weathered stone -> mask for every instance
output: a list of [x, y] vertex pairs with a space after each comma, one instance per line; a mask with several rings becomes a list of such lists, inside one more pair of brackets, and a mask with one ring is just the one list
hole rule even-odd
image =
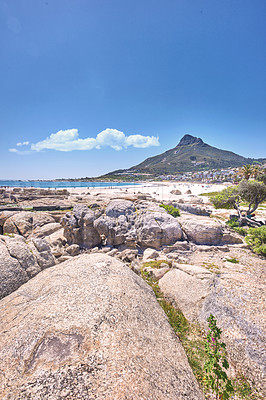
[[223, 228], [222, 224], [218, 222], [211, 218], [198, 217], [196, 218], [188, 215], [184, 216], [182, 215], [179, 219], [182, 229], [186, 234], [189, 240], [197, 244], [217, 245], [221, 243], [223, 234]]
[[118, 246], [125, 243], [128, 234], [131, 226], [127, 221], [125, 216], [122, 215], [117, 218], [118, 219], [107, 216], [102, 216], [96, 220], [95, 220], [94, 224], [94, 228], [95, 228], [99, 235], [105, 235], [107, 245], [114, 246]]
[[30, 246], [36, 258], [38, 265], [43, 269], [49, 268], [55, 264], [55, 260], [53, 256], [50, 248], [46, 240], [39, 238], [34, 238], [30, 244]]
[[159, 280], [159, 285], [165, 296], [177, 305], [177, 307], [181, 309], [187, 319], [193, 321], [197, 320], [203, 301], [210, 292], [213, 283], [214, 275], [204, 268], [186, 264], [175, 264], [175, 268], [165, 274], [163, 278]]
[[49, 236], [50, 235], [61, 229], [62, 227], [60, 223], [52, 222], [53, 223], [48, 223], [40, 227], [35, 228], [33, 232], [33, 235], [39, 237]]
[[71, 245], [66, 248], [66, 252], [70, 254], [68, 255], [74, 256], [78, 255], [80, 251], [80, 249], [79, 245], [75, 244], [73, 244]]
[[118, 253], [118, 249], [116, 248], [114, 248], [108, 252], [109, 257], [110, 256], [114, 256]]
[[0, 236], [0, 299], [1, 299], [14, 291], [18, 288], [29, 279], [25, 269], [21, 268], [20, 264], [16, 258], [10, 256], [8, 249], [2, 236]]
[[136, 221], [136, 228], [138, 237], [138, 241], [142, 247], [153, 247], [157, 249], [164, 245], [169, 245], [174, 243], [178, 240], [181, 240], [183, 236], [181, 228], [179, 223], [177, 219], [168, 214], [164, 212], [149, 212], [139, 215]]
[[18, 235], [14, 235], [14, 237], [4, 236], [0, 236], [0, 298], [4, 297], [11, 293], [38, 273], [44, 268], [50, 267], [56, 263], [51, 253], [49, 246], [38, 239], [36, 239], [38, 247], [37, 247], [31, 242], [28, 244], [22, 236]]
[[225, 232], [222, 237], [221, 244], [243, 244], [243, 241], [240, 235], [235, 234], [230, 232]]
[[99, 216], [97, 211], [93, 211], [84, 205], [76, 205], [73, 209], [73, 214], [67, 213], [62, 219], [62, 224], [64, 227], [64, 234], [69, 244], [78, 244], [82, 248], [93, 248], [101, 243], [101, 238], [99, 234], [93, 225], [95, 220]]
[[138, 250], [125, 249], [120, 253], [118, 257], [123, 261], [126, 262], [131, 262], [135, 260], [138, 255]]
[[164, 263], [163, 263], [161, 268], [153, 268], [150, 272], [151, 276], [155, 279], [158, 280], [162, 278], [170, 269], [168, 265]]
[[117, 218], [122, 215], [125, 216], [129, 216], [129, 215], [134, 213], [135, 211], [135, 207], [133, 202], [125, 200], [112, 200], [108, 205], [106, 209], [106, 216], [113, 218]]
[[65, 255], [63, 255], [57, 259], [57, 262], [60, 263], [67, 261], [72, 259], [72, 256], [68, 255], [69, 256]]
[[[178, 269], [171, 270], [159, 281], [159, 285], [165, 296], [182, 310], [185, 316], [191, 321], [196, 321], [206, 328], [208, 315], [213, 314], [217, 320], [217, 325], [222, 329], [223, 335], [222, 339], [226, 344], [230, 361], [236, 372], [242, 373], [253, 382], [260, 391], [263, 398], [265, 397], [265, 357], [264, 353], [266, 332], [265, 320], [263, 316], [265, 312], [265, 283], [262, 278], [253, 274], [234, 271], [236, 266], [228, 262], [226, 273], [212, 274], [204, 268], [183, 264], [175, 265]], [[238, 268], [242, 267], [238, 263]]]
[[174, 251], [177, 252], [182, 251], [180, 252], [188, 251], [190, 250], [190, 246], [189, 243], [185, 242], [177, 242], [174, 244], [173, 245], [164, 247], [163, 252], [166, 254]]
[[17, 211], [1, 211], [0, 214], [0, 226], [4, 227], [3, 226], [6, 220], [15, 214], [19, 212]]
[[176, 189], [173, 190], [169, 192], [172, 194], [177, 195], [181, 195], [182, 193], [180, 190]]
[[204, 207], [196, 205], [187, 204], [177, 203], [176, 206], [179, 210], [187, 212], [191, 214], [199, 215], [204, 216], [210, 216], [211, 214], [211, 210], [209, 210]]
[[149, 248], [148, 248], [144, 250], [143, 255], [143, 262], [146, 262], [150, 260], [156, 260], [158, 258], [159, 254], [159, 252], [153, 249]]
[[25, 237], [29, 237], [35, 228], [44, 226], [46, 224], [51, 223], [55, 223], [55, 220], [48, 214], [41, 212], [33, 212], [23, 211], [15, 214], [11, 216], [4, 222], [3, 229], [3, 233], [10, 233], [17, 234], [21, 235]]
[[103, 255], [92, 254], [80, 256], [43, 272], [1, 302], [0, 309], [0, 347], [1, 367], [3, 371], [0, 397], [4, 400], [19, 400], [31, 398], [60, 400], [63, 394], [67, 399], [132, 400], [151, 399], [186, 400], [202, 400], [203, 396], [194, 377], [181, 344], [171, 328], [163, 311], [158, 304], [151, 288], [139, 277], [114, 258]]

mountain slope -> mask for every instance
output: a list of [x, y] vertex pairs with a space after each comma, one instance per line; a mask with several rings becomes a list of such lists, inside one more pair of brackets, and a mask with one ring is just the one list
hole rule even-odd
[[126, 170], [120, 170], [112, 173], [134, 172], [139, 173], [149, 173], [154, 175], [163, 174], [174, 174], [191, 171], [195, 171], [211, 169], [218, 169], [232, 167], [239, 167], [247, 164], [251, 164], [256, 161], [263, 161], [263, 159], [259, 160], [255, 160], [250, 158], [246, 158], [232, 152], [219, 149], [211, 146], [203, 142], [202, 139], [194, 137], [190, 135], [185, 135], [176, 147], [156, 156], [147, 159], [141, 163]]

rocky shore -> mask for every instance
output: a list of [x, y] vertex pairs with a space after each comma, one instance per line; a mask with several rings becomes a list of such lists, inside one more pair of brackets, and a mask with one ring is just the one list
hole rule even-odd
[[[197, 194], [216, 189], [200, 185], [159, 185], [155, 183], [141, 187], [54, 190], [22, 189], [0, 189], [0, 288], [1, 328], [0, 351], [2, 363], [0, 369], [0, 397], [4, 399], [90, 399], [108, 400], [201, 399], [205, 398], [194, 376], [181, 343], [169, 324], [151, 289], [142, 278], [143, 272], [157, 282], [165, 298], [183, 313], [189, 323], [199, 325], [204, 332], [209, 314], [214, 314], [223, 332], [231, 367], [230, 375], [243, 374], [257, 389], [261, 396], [265, 396], [265, 361], [263, 357], [265, 345], [265, 259], [252, 253], [241, 237], [226, 226], [223, 213], [213, 209], [206, 198]], [[179, 208], [181, 216], [176, 218], [166, 212], [161, 203]], [[38, 211], [41, 206], [46, 211]]]

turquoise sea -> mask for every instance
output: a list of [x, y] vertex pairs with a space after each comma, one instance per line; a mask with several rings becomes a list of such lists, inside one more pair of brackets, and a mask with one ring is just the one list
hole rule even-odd
[[11, 187], [24, 187], [47, 188], [64, 188], [87, 187], [85, 188], [94, 187], [115, 187], [128, 186], [137, 185], [136, 183], [128, 182], [90, 182], [92, 181], [87, 182], [83, 182], [61, 181], [33, 181], [11, 180], [0, 180], [0, 187], [6, 186]]

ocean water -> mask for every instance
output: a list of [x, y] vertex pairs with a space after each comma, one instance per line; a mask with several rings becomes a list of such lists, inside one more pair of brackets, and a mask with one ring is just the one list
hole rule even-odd
[[76, 188], [83, 187], [87, 188], [94, 187], [116, 187], [127, 186], [138, 185], [138, 184], [130, 182], [83, 182], [61, 181], [32, 181], [10, 180], [0, 180], [0, 187], [6, 186], [13, 187], [23, 187], [46, 188]]

